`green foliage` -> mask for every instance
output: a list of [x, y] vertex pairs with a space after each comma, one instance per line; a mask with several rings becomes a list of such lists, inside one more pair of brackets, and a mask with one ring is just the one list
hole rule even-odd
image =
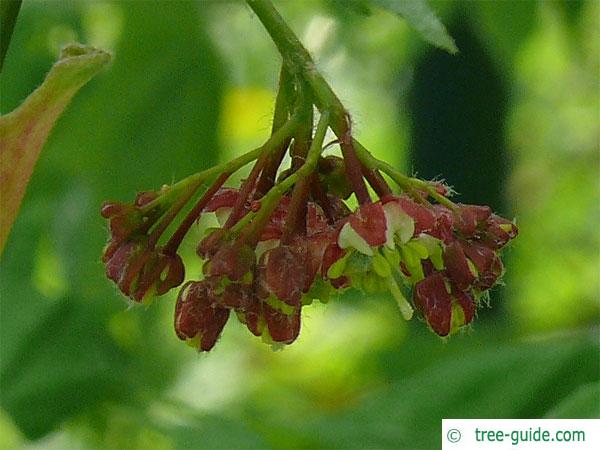
[[[0, 79], [2, 113], [14, 109], [44, 78], [61, 44], [73, 39], [113, 51], [114, 63], [79, 92], [52, 132], [36, 169], [2, 257], [0, 279], [0, 448], [196, 448], [438, 448], [442, 417], [600, 417], [597, 281], [597, 188], [593, 188], [597, 158], [598, 2], [586, 2], [567, 18], [555, 3], [516, 2], [503, 5], [482, 2], [448, 6], [448, 17], [469, 22], [508, 86], [506, 136], [512, 164], [508, 185], [493, 188], [504, 193], [507, 206], [515, 212], [522, 232], [514, 248], [508, 250], [505, 303], [492, 293], [493, 318], [484, 309], [475, 328], [446, 342], [430, 334], [421, 323], [404, 325], [391, 298], [351, 294], [308, 309], [300, 340], [292, 348], [272, 353], [240, 327], [228, 327], [215, 352], [201, 359], [178, 341], [172, 329], [174, 298], [161, 298], [151, 307], [129, 309], [105, 277], [99, 259], [106, 235], [98, 210], [103, 199], [131, 201], [136, 191], [160, 187], [257, 143], [235, 142], [236, 148], [220, 148], [219, 140], [242, 130], [269, 132], [267, 102], [279, 63], [272, 47], [248, 47], [248, 35], [265, 44], [268, 40], [241, 4], [219, 2], [164, 2], [159, 9], [146, 2], [24, 2]], [[386, 13], [332, 17], [329, 2], [280, 2], [276, 5], [301, 37], [312, 42], [318, 64], [352, 111], [358, 137], [398, 164], [406, 158], [410, 129], [405, 100], [416, 61], [426, 56], [411, 30]], [[264, 67], [273, 68], [272, 78], [265, 82]], [[193, 241], [185, 249], [192, 255]]]
[[427, 0], [369, 0], [368, 3], [381, 7], [404, 18], [421, 36], [426, 41], [453, 54], [459, 51], [454, 41], [442, 23], [428, 5]]
[[70, 44], [62, 49], [59, 58], [50, 71], [41, 86], [32, 93], [19, 108], [10, 113], [0, 117], [0, 142], [2, 146], [0, 165], [2, 167], [1, 204], [3, 212], [0, 224], [0, 255], [4, 247], [7, 236], [18, 212], [29, 179], [42, 148], [55, 122], [69, 103], [74, 94], [98, 72], [110, 59], [110, 55], [103, 51], [77, 44]]
[[[2, 344], [1, 378], [2, 406], [30, 439], [43, 436], [66, 418], [108, 399], [130, 400], [166, 385], [174, 375], [176, 358], [169, 346], [159, 345], [170, 328], [157, 325], [158, 311], [132, 311], [117, 327], [111, 325], [126, 306], [104, 278], [99, 258], [105, 238], [104, 226], [99, 214], [100, 204], [107, 198], [130, 199], [137, 190], [156, 188], [174, 178], [180, 178], [214, 162], [218, 151], [215, 128], [209, 125], [217, 122], [222, 70], [209, 41], [197, 24], [197, 11], [191, 3], [177, 3], [158, 11], [148, 3], [128, 2], [115, 5], [124, 22], [114, 51], [119, 55], [110, 69], [76, 100], [57, 126], [32, 179], [23, 209], [2, 255], [0, 337]], [[80, 17], [58, 14], [49, 21], [37, 20], [46, 14], [46, 7], [34, 3], [25, 6], [11, 46], [44, 54], [46, 42], [42, 39], [59, 25], [81, 31], [87, 5]], [[40, 78], [43, 73], [29, 74], [36, 68], [25, 64], [28, 52], [12, 52], [2, 73], [3, 111], [30, 78]], [[46, 277], [33, 276], [47, 258], [53, 261]], [[118, 329], [140, 329], [119, 342]], [[49, 288], [48, 280], [64, 279], [62, 284]]]
[[[318, 440], [312, 441], [312, 446], [322, 448], [437, 448], [441, 437], [441, 418], [512, 418], [541, 417], [555, 403], [561, 400], [572, 390], [598, 376], [595, 358], [599, 346], [589, 338], [572, 337], [567, 340], [559, 339], [537, 342], [518, 342], [502, 344], [490, 338], [488, 342], [462, 343], [461, 348], [455, 347], [442, 357], [429, 363], [425, 368], [403, 378], [398, 377], [388, 386], [370, 395], [369, 399], [347, 413], [335, 416], [323, 417], [309, 425], [314, 436], [319, 436]], [[572, 374], [571, 365], [575, 360], [579, 366], [577, 372]], [[588, 413], [578, 412], [587, 417], [595, 417], [594, 411], [587, 409]]]

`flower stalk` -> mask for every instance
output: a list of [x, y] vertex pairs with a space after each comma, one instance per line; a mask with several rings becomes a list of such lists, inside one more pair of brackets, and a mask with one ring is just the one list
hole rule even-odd
[[[247, 0], [279, 50], [283, 60], [271, 136], [262, 146], [235, 159], [190, 176], [157, 192], [140, 193], [133, 204], [107, 203], [101, 212], [109, 221], [111, 237], [103, 256], [109, 278], [132, 300], [143, 303], [184, 283], [184, 264], [177, 252], [183, 239], [202, 215], [214, 214], [220, 226], [206, 229], [196, 252], [203, 261], [202, 278], [182, 285], [176, 302], [174, 324], [177, 336], [202, 352], [212, 349], [232, 313], [253, 334], [269, 344], [292, 344], [300, 333], [302, 308], [316, 300], [327, 302], [331, 296], [353, 286], [368, 294], [388, 292], [397, 302], [402, 317], [408, 321], [417, 312], [437, 335], [448, 336], [469, 325], [487, 292], [501, 280], [504, 269], [500, 256], [501, 249], [518, 234], [516, 226], [484, 206], [456, 204], [450, 199], [451, 189], [443, 184], [407, 176], [386, 162], [376, 158], [353, 137], [350, 116], [325, 79], [321, 76], [307, 50], [268, 0]], [[158, 241], [207, 180], [214, 180], [181, 221], [163, 247]], [[224, 186], [232, 174], [254, 160], [254, 166], [238, 188]], [[322, 153], [332, 145], [339, 145], [339, 156]], [[331, 144], [323, 145], [329, 129], [338, 137]], [[353, 212], [346, 201], [354, 194], [359, 206]], [[395, 195], [384, 175], [403, 191]], [[318, 124], [314, 127], [314, 115], [318, 109]]]

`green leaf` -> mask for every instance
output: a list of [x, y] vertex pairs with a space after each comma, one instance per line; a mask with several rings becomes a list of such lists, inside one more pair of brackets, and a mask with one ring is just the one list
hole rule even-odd
[[564, 418], [577, 419], [600, 418], [600, 382], [596, 382], [583, 385], [574, 390], [572, 393], [559, 403], [545, 415], [545, 418], [552, 418], [557, 419]]
[[105, 66], [110, 61], [110, 54], [101, 50], [79, 44], [70, 44], [62, 49], [60, 56], [41, 85], [26, 99], [22, 105], [12, 112], [0, 117], [0, 207], [2, 211], [0, 222], [0, 254], [3, 249], [9, 232], [16, 217], [28, 183], [42, 148], [56, 121], [77, 91]]
[[[580, 386], [598, 380], [599, 347], [592, 337], [573, 334], [555, 338], [538, 339], [527, 342], [503, 343], [497, 339], [481, 336], [458, 337], [433, 347], [427, 340], [422, 348], [415, 336], [409, 336], [404, 351], [396, 351], [387, 365], [392, 365], [394, 370], [393, 378], [361, 403], [353, 404], [345, 411], [338, 411], [334, 414], [312, 414], [309, 418], [295, 417], [293, 421], [301, 423], [295, 427], [296, 439], [308, 448], [377, 448], [422, 449], [439, 448], [442, 418], [517, 418], [542, 417]], [[422, 355], [428, 362], [415, 370], [411, 365], [415, 363], [414, 354]], [[277, 422], [270, 427], [286, 426]]]
[[[0, 405], [28, 440], [38, 438], [85, 411], [95, 411], [102, 402], [127, 405], [161, 392], [178, 376], [184, 354], [189, 361], [188, 348], [180, 343], [172, 328], [173, 298], [163, 297], [153, 307], [128, 310], [125, 300], [106, 278], [100, 256], [107, 237], [106, 224], [98, 212], [104, 199], [131, 201], [138, 190], [154, 189], [214, 164], [220, 147], [217, 136], [224, 75], [218, 57], [205, 31], [204, 12], [191, 2], [168, 2], [158, 9], [150, 2], [114, 2], [97, 9], [95, 2], [67, 3], [56, 9], [36, 2], [24, 2], [10, 47], [28, 50], [9, 53], [0, 81], [3, 111], [16, 103], [28, 87], [43, 80], [48, 53], [48, 38], [57, 27], [85, 35], [89, 15], [101, 12], [114, 39], [110, 46], [117, 56], [99, 82], [92, 83], [75, 96], [50, 135], [43, 156], [39, 159], [3, 254], [0, 275]], [[64, 285], [58, 290], [51, 290], [35, 276], [43, 268], [46, 279], [62, 274]], [[49, 256], [55, 267], [40, 263]]]
[[426, 0], [369, 0], [369, 3], [380, 7], [401, 16], [421, 35], [423, 39], [437, 47], [441, 48], [454, 55], [458, 50], [453, 39], [448, 33], [444, 26], [429, 6]]
[[175, 426], [167, 427], [158, 425], [158, 429], [171, 438], [174, 450], [196, 449], [263, 449], [268, 447], [259, 434], [248, 427], [242, 422], [238, 420], [232, 420], [214, 415], [198, 415], [195, 422], [184, 426]]

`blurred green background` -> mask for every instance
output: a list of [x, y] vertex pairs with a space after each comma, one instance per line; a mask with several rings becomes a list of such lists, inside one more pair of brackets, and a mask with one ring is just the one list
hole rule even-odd
[[[172, 328], [173, 295], [160, 298], [153, 306], [130, 308], [107, 279], [99, 259], [107, 234], [98, 210], [103, 199], [131, 201], [136, 191], [153, 189], [250, 149], [268, 137], [280, 59], [259, 22], [242, 2], [24, 1], [0, 81], [2, 114], [15, 108], [42, 80], [64, 43], [78, 41], [115, 51], [112, 65], [80, 91], [54, 130], [42, 154], [2, 258], [0, 277], [0, 449], [381, 448], [427, 449], [440, 447], [441, 418], [600, 417], [599, 350], [599, 273], [600, 5], [598, 1], [431, 2], [461, 49], [455, 57], [427, 45], [401, 19], [381, 10], [365, 15], [341, 1], [279, 1], [276, 5], [316, 58], [320, 69], [353, 115], [356, 135], [378, 156], [423, 177], [443, 176], [467, 202], [485, 203], [518, 222], [521, 235], [505, 253], [506, 285], [493, 291], [490, 309], [483, 309], [471, 330], [447, 341], [437, 338], [419, 319], [405, 324], [390, 297], [370, 298], [352, 292], [329, 304], [306, 307], [301, 337], [290, 347], [276, 353], [232, 321], [211, 354], [199, 355], [178, 340]], [[192, 258], [194, 235], [183, 249]]]

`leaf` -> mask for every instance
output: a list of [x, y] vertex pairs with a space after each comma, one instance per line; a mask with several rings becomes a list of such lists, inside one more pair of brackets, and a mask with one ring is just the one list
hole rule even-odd
[[[0, 405], [27, 439], [37, 439], [85, 411], [97, 412], [100, 404], [130, 405], [158, 394], [177, 377], [183, 356], [189, 361], [188, 348], [180, 343], [172, 328], [173, 298], [164, 297], [150, 308], [127, 309], [127, 304], [106, 277], [99, 257], [107, 237], [106, 224], [98, 212], [104, 199], [131, 201], [137, 190], [154, 189], [215, 163], [219, 149], [217, 134], [224, 73], [203, 25], [204, 13], [194, 2], [168, 2], [158, 9], [150, 2], [105, 3], [102, 12], [114, 37], [115, 59], [99, 83], [92, 83], [75, 96], [50, 135], [42, 157], [37, 164], [4, 251], [0, 273]], [[14, 106], [33, 81], [42, 79], [45, 71], [39, 62], [47, 60], [47, 38], [57, 26], [85, 33], [86, 14], [97, 9], [94, 1], [54, 8], [38, 2], [25, 2], [10, 47], [27, 48], [27, 52], [11, 52], [0, 78], [3, 107]], [[62, 273], [65, 284], [57, 294], [43, 287], [36, 278], [42, 252], [50, 252], [57, 270], [45, 266], [47, 279]]]
[[545, 415], [545, 418], [554, 419], [585, 419], [600, 418], [600, 382], [596, 382], [583, 385], [574, 390], [571, 394], [559, 403]]
[[194, 449], [263, 449], [268, 447], [259, 434], [248, 427], [240, 420], [232, 420], [227, 418], [214, 415], [198, 415], [193, 423], [182, 426], [170, 426], [158, 425], [157, 428], [170, 436], [175, 450]]
[[[472, 336], [455, 345], [452, 341], [431, 360], [425, 350], [432, 350], [431, 344], [422, 349], [413, 345], [413, 336], [409, 336], [405, 351], [396, 353], [395, 379], [367, 397], [362, 403], [352, 405], [345, 411], [332, 414], [313, 414], [309, 417], [286, 418], [287, 422], [295, 422], [294, 427], [281, 423], [270, 424], [264, 428], [277, 428], [288, 434], [294, 433], [297, 442], [308, 448], [379, 448], [420, 449], [439, 448], [442, 418], [518, 418], [541, 417], [580, 385], [598, 380], [599, 345], [587, 336], [570, 335], [559, 338], [543, 339], [527, 342], [502, 343], [496, 339], [476, 339]], [[429, 361], [425, 366], [414, 370], [415, 354]]]
[[101, 50], [79, 44], [70, 44], [62, 49], [59, 59], [54, 65], [41, 85], [13, 112], [0, 117], [0, 207], [2, 211], [0, 222], [0, 255], [3, 248], [22, 201], [28, 183], [42, 148], [56, 121], [77, 91], [105, 66], [110, 61], [110, 54]]
[[437, 47], [444, 49], [450, 53], [454, 54], [459, 51], [453, 39], [448, 33], [445, 27], [438, 18], [429, 6], [426, 0], [369, 0], [369, 3], [401, 16], [421, 35], [423, 39]]

